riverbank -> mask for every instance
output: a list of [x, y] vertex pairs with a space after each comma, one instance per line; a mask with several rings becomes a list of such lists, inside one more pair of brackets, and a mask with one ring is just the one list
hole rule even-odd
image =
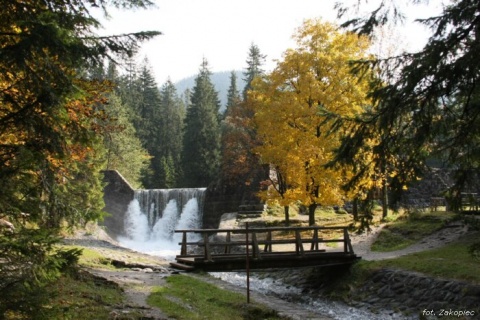
[[[480, 284], [472, 282], [433, 276], [414, 271], [392, 267], [384, 267], [376, 261], [363, 261], [358, 263], [351, 268], [343, 270], [336, 268], [327, 269], [323, 268], [310, 268], [299, 270], [277, 270], [276, 272], [258, 273], [254, 275], [265, 281], [276, 283], [280, 282], [287, 290], [282, 294], [285, 299], [296, 300], [313, 307], [317, 301], [328, 299], [332, 301], [340, 301], [356, 310], [373, 312], [371, 319], [421, 319], [424, 310], [435, 311], [430, 314], [440, 315], [443, 310], [465, 310], [470, 312], [471, 316], [457, 317], [461, 319], [479, 319]], [[394, 264], [395, 259], [380, 261]], [[442, 317], [431, 317], [427, 319], [438, 319]], [[462, 268], [461, 263], [457, 267]], [[456, 245], [457, 241], [451, 244]], [[439, 257], [434, 259], [443, 259]]]
[[[379, 319], [387, 318], [396, 319], [418, 319], [424, 310], [435, 310], [436, 314], [442, 310], [464, 310], [476, 312], [475, 303], [480, 300], [480, 287], [471, 283], [428, 276], [415, 272], [386, 268], [373, 268], [366, 262], [361, 262], [349, 271], [338, 270], [337, 275], [314, 268], [304, 268], [296, 270], [277, 270], [273, 272], [254, 273], [254, 277], [263, 280], [273, 281], [285, 288], [287, 293], [278, 294], [272, 293], [255, 293], [253, 299], [274, 309], [287, 319], [342, 319], [335, 315], [335, 311], [311, 307], [326, 298], [342, 301], [345, 305], [340, 307], [353, 312], [369, 311]], [[177, 271], [168, 267], [168, 262], [159, 258], [155, 258], [158, 269], [144, 262], [144, 267], [133, 265], [131, 261], [140, 261], [138, 253], [119, 247], [110, 240], [101, 238], [105, 236], [89, 231], [82, 235], [77, 234], [72, 241], [78, 245], [93, 248], [112, 261], [124, 261], [114, 263], [127, 266], [129, 271], [99, 271], [91, 268], [92, 273], [115, 282], [122, 286], [131, 304], [140, 306], [145, 314], [158, 314], [149, 317], [156, 319], [167, 319], [161, 311], [146, 305], [146, 298], [153, 287], [165, 284], [164, 279]], [[369, 248], [383, 226], [375, 227], [371, 232], [359, 235], [351, 235], [354, 248], [364, 259], [383, 260], [406, 255], [450, 244], [472, 235], [472, 231], [462, 225], [442, 229], [415, 245], [397, 252], [383, 253], [371, 252]], [[245, 289], [240, 286], [232, 285], [205, 275], [192, 275], [230, 290], [235, 290], [245, 293]], [[468, 320], [477, 317], [463, 317]], [[114, 245], [115, 249], [106, 247]], [[140, 254], [143, 260], [145, 255]]]
[[468, 251], [468, 247], [480, 238], [479, 232], [469, 228], [458, 216], [457, 219], [447, 220], [441, 228], [403, 249], [387, 252], [373, 252], [370, 248], [386, 224], [382, 223], [372, 227], [370, 231], [361, 234], [351, 233], [352, 244], [356, 254], [362, 257], [362, 261], [349, 269], [343, 270], [336, 268], [327, 269], [317, 268], [304, 269], [300, 271], [294, 270], [279, 271], [259, 276], [282, 282], [288, 286], [299, 288], [302, 293], [302, 300], [317, 301], [324, 298], [343, 301], [350, 306], [375, 313], [388, 314], [388, 318], [397, 317], [399, 314], [408, 319], [417, 319], [424, 316], [424, 310], [429, 310], [431, 315], [440, 315], [443, 310], [466, 310], [465, 319], [480, 318], [479, 302], [480, 298], [480, 283], [477, 278], [480, 263], [472, 257]]
[[[147, 302], [148, 297], [155, 287], [166, 286], [166, 278], [178, 274], [178, 270], [170, 268], [168, 261], [162, 258], [139, 253], [122, 247], [105, 233], [102, 229], [91, 226], [88, 231], [80, 230], [63, 240], [66, 245], [78, 247], [97, 252], [105, 258], [108, 265], [115, 265], [122, 268], [103, 268], [102, 266], [88, 267], [84, 269], [95, 276], [117, 284], [124, 290], [126, 300], [123, 310], [114, 310], [115, 315], [127, 315], [132, 312], [141, 313], [144, 319], [169, 319], [167, 315], [160, 309], [150, 306]], [[327, 315], [310, 311], [295, 303], [286, 301], [272, 295], [267, 295], [251, 291], [251, 300], [275, 310], [279, 318], [297, 320], [309, 319], [328, 320], [333, 318]], [[202, 273], [189, 274], [181, 272], [182, 274], [193, 277], [230, 291], [240, 293], [246, 297], [246, 292], [243, 288]]]

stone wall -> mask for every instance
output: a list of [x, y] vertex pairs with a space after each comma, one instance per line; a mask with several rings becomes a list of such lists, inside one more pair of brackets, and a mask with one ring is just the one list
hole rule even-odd
[[409, 314], [420, 315], [424, 315], [432, 311], [439, 317], [441, 310], [465, 310], [475, 312], [475, 316], [466, 318], [476, 319], [480, 318], [480, 285], [473, 285], [465, 282], [432, 278], [418, 273], [399, 270], [384, 269], [376, 272], [360, 287], [353, 291], [352, 298], [357, 302], [353, 304], [358, 307], [367, 307], [370, 309], [389, 309], [395, 311], [401, 311]]
[[104, 173], [104, 181], [106, 184], [104, 188], [104, 198], [105, 206], [104, 211], [108, 213], [108, 215], [100, 224], [106, 227], [106, 231], [111, 237], [115, 238], [118, 236], [125, 236], [124, 231], [124, 216], [127, 211], [129, 203], [134, 199], [134, 190], [118, 171], [112, 170], [106, 170]]
[[254, 203], [261, 205], [263, 209], [263, 205], [255, 195], [253, 191], [242, 186], [235, 188], [224, 186], [218, 184], [215, 186], [210, 186], [207, 190], [205, 198], [203, 214], [203, 228], [218, 228], [222, 215], [228, 213], [238, 212], [242, 205]]
[[[420, 180], [409, 185], [408, 190], [404, 193], [400, 202], [402, 206], [409, 208], [429, 208], [432, 204], [431, 202], [434, 197], [444, 198], [446, 191], [454, 185], [455, 181], [455, 172], [449, 169], [435, 168], [430, 168], [428, 173]], [[480, 184], [477, 179], [474, 178], [472, 183], [467, 183], [463, 192], [468, 192], [480, 194]], [[445, 201], [443, 205], [447, 205]]]
[[[104, 181], [106, 184], [104, 188], [104, 198], [105, 206], [104, 210], [108, 215], [100, 224], [106, 227], [107, 233], [114, 238], [118, 236], [126, 236], [124, 233], [124, 217], [130, 203], [134, 197], [134, 190], [123, 176], [118, 171], [112, 170], [106, 170], [104, 173]], [[219, 224], [222, 214], [229, 212], [236, 212], [241, 204], [247, 201], [252, 201], [252, 192], [248, 192], [245, 188], [233, 188], [224, 186], [220, 184], [216, 184], [211, 186], [207, 189], [204, 202], [202, 228], [217, 228]]]
[[450, 170], [443, 169], [431, 168], [424, 178], [415, 183], [411, 184], [403, 196], [401, 201], [403, 206], [407, 207], [422, 208], [426, 208], [430, 206], [431, 198], [434, 197], [444, 197], [446, 190], [452, 186], [454, 182], [453, 183], [452, 175]]

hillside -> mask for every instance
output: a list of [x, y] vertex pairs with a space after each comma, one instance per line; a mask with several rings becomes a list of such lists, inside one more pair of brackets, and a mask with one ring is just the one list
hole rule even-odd
[[[216, 72], [212, 73], [211, 79], [218, 93], [221, 104], [220, 110], [222, 113], [225, 109], [227, 98], [227, 94], [230, 83], [230, 75], [231, 71], [225, 71], [221, 72]], [[193, 75], [193, 76], [183, 79], [175, 83], [175, 86], [179, 95], [183, 94], [187, 88], [193, 89], [195, 83], [195, 79], [197, 75]], [[243, 79], [244, 76], [242, 71], [235, 71], [237, 76], [237, 83], [238, 89], [241, 94], [245, 85], [245, 81]]]

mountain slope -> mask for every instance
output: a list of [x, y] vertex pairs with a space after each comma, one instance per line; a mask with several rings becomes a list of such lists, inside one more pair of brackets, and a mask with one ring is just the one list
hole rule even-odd
[[[216, 72], [212, 73], [211, 79], [219, 96], [221, 102], [221, 106], [220, 111], [223, 112], [226, 106], [228, 89], [230, 85], [230, 77], [231, 71], [225, 71], [221, 72]], [[175, 83], [175, 86], [179, 95], [183, 94], [187, 88], [192, 89], [194, 88], [196, 75], [183, 79]], [[245, 81], [243, 79], [244, 76], [242, 71], [235, 71], [237, 78], [237, 88], [241, 94], [245, 85]]]

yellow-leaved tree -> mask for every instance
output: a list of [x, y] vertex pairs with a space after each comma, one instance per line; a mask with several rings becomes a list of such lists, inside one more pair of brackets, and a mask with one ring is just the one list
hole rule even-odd
[[341, 188], [353, 174], [352, 168], [325, 166], [333, 160], [335, 150], [339, 147], [341, 137], [349, 132], [344, 128], [338, 128], [334, 131], [330, 130], [332, 125], [327, 114], [338, 114], [344, 117], [354, 117], [371, 105], [367, 96], [371, 79], [369, 75], [359, 76], [352, 72], [351, 62], [368, 57], [369, 40], [350, 33], [339, 32], [335, 25], [317, 20], [306, 20], [294, 36], [298, 47], [286, 51], [274, 70], [267, 76], [254, 82], [252, 91], [249, 96], [249, 101], [255, 109], [254, 122], [261, 145], [256, 150], [259, 154], [262, 162], [271, 166], [273, 172], [270, 177], [272, 188], [260, 195], [269, 202], [277, 201], [285, 207], [294, 202], [299, 202], [309, 208], [309, 225], [315, 224], [314, 212], [318, 205], [332, 205], [341, 204], [348, 195]]

